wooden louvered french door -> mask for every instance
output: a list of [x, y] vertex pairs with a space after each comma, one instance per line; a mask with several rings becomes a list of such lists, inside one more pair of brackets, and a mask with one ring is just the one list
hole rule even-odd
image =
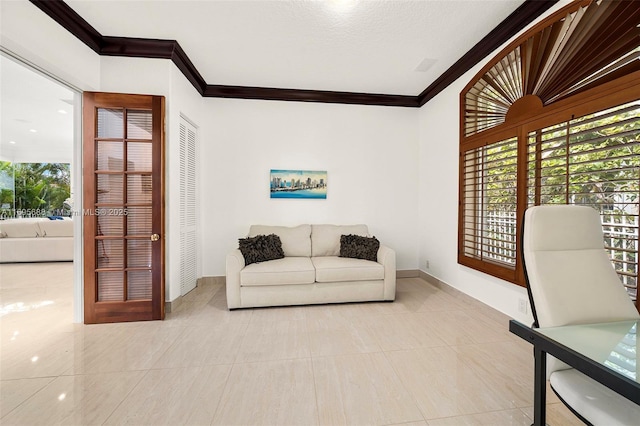
[[84, 296], [84, 323], [94, 323], [157, 320], [164, 318], [164, 117], [164, 97], [157, 96], [86, 92], [83, 96], [83, 134]]

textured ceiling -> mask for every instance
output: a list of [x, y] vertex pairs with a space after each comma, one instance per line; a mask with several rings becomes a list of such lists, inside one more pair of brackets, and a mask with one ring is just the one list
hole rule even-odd
[[[522, 0], [376, 1], [359, 0], [291, 1], [145, 0], [120, 1], [66, 0], [67, 4], [103, 35], [177, 40], [208, 84], [391, 94], [415, 96], [419, 94], [506, 17], [522, 4]], [[72, 92], [49, 80], [2, 57], [0, 61], [2, 114], [1, 156], [7, 160], [25, 151], [43, 153], [55, 146], [60, 151], [47, 153], [53, 157], [68, 156], [72, 142]]]
[[293, 1], [263, 1], [173, 0], [119, 1], [67, 0], [66, 3], [103, 35], [177, 40], [208, 84], [412, 95], [419, 94], [521, 4], [522, 0], [431, 0], [413, 1], [397, 0], [377, 1], [357, 0]]

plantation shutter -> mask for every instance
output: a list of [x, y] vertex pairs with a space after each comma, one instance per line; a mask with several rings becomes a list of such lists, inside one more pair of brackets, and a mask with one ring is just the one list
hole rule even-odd
[[526, 34], [506, 49], [506, 53], [499, 55], [463, 93], [464, 118], [462, 124], [462, 134], [467, 137], [497, 126], [507, 121], [510, 107], [524, 96], [536, 96], [545, 106], [633, 72], [640, 70], [640, 51], [638, 47], [640, 39], [640, 9], [636, 1], [578, 1], [556, 13], [557, 18], [540, 29]]
[[197, 216], [196, 193], [197, 189], [196, 182], [196, 128], [182, 117], [180, 124], [180, 279], [181, 295], [185, 295], [196, 287], [197, 281]]
[[516, 261], [516, 203], [518, 143], [516, 136], [500, 141], [468, 150], [463, 153], [462, 192], [461, 196], [463, 229], [461, 246], [467, 260], [487, 263], [497, 276], [513, 277]]
[[480, 70], [460, 93], [460, 162], [458, 260], [460, 264], [521, 285], [526, 285], [520, 258], [519, 240], [524, 212], [528, 206], [553, 203], [588, 205], [598, 210], [602, 219], [606, 249], [623, 284], [640, 311], [640, 302], [637, 298], [639, 204], [640, 195], [638, 107], [640, 96], [640, 10], [636, 1], [576, 0], [557, 11], [509, 44]]
[[601, 216], [605, 241], [605, 247], [620, 278], [627, 291], [634, 300], [637, 296], [637, 289], [639, 238], [638, 231], [640, 186], [640, 100], [528, 133], [528, 205], [557, 204], [573, 204], [589, 206], [597, 210]]

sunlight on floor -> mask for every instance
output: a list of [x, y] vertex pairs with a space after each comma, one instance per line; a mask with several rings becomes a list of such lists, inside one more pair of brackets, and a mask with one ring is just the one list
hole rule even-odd
[[[533, 396], [533, 360], [531, 346], [507, 332], [508, 317], [448, 287], [437, 287], [418, 278], [399, 279], [395, 303], [362, 303], [227, 311], [223, 284], [203, 284], [184, 297], [182, 305], [162, 321], [93, 325], [73, 324], [73, 263], [0, 264], [1, 342], [0, 367], [0, 415], [3, 424], [281, 424], [297, 425], [352, 424], [391, 425], [411, 422], [420, 425], [498, 424], [523, 425], [531, 424]], [[549, 425], [581, 424], [549, 391], [548, 420]]]

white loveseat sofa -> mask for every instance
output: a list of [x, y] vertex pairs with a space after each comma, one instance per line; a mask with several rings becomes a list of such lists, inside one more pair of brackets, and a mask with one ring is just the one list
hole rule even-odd
[[0, 221], [0, 263], [69, 261], [73, 260], [74, 247], [73, 240], [73, 220], [69, 218], [61, 220], [51, 220], [47, 218], [23, 218], [21, 219], [9, 219]]
[[368, 260], [340, 257], [340, 235], [350, 235], [369, 236], [366, 225], [341, 226], [337, 225], [311, 225], [307, 224], [294, 227], [252, 225], [248, 236], [276, 234], [280, 238], [285, 258], [247, 265], [241, 251], [237, 248], [226, 257], [226, 283], [227, 303], [229, 309], [253, 307], [296, 305], [370, 301], [391, 301], [395, 300], [396, 282], [396, 266], [395, 251], [388, 247], [380, 245], [377, 255], [377, 262]]

